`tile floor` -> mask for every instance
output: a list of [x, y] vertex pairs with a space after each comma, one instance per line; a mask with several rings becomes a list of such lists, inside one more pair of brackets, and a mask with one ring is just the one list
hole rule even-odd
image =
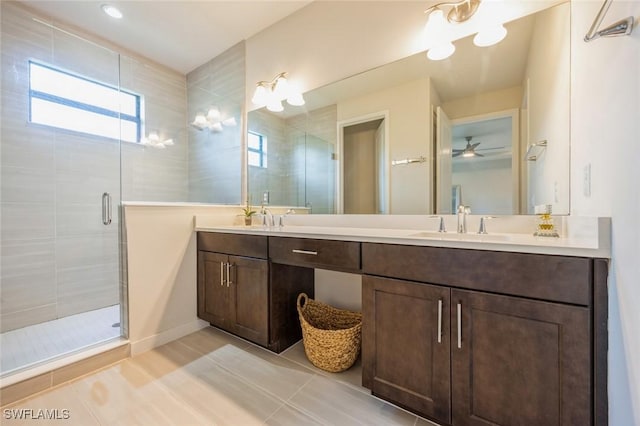
[[95, 344], [109, 340], [120, 336], [120, 327], [113, 327], [112, 324], [120, 322], [120, 305], [115, 305], [66, 317], [6, 332], [0, 334], [0, 375], [4, 376], [21, 369], [68, 354]]
[[[7, 407], [3, 411], [3, 425], [26, 424], [31, 422], [7, 419], [7, 408], [12, 413], [42, 410], [58, 410], [58, 415], [64, 415], [63, 410], [68, 410], [69, 421], [54, 420], [50, 422], [78, 425], [254, 425], [403, 425], [438, 426], [433, 423], [409, 413], [370, 395], [368, 391], [360, 386], [361, 366], [357, 364], [346, 372], [333, 374], [316, 369], [307, 361], [301, 342], [278, 355], [213, 328], [209, 327], [178, 340]], [[41, 420], [31, 420], [39, 425], [48, 423]]]

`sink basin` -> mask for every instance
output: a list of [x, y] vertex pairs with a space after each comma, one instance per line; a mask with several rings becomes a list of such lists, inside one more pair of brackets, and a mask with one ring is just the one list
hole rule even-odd
[[430, 232], [426, 231], [412, 234], [408, 237], [414, 237], [441, 240], [464, 241], [484, 241], [488, 242], [497, 241], [507, 241], [511, 240], [510, 236], [505, 234], [488, 234], [466, 233], [450, 233]]

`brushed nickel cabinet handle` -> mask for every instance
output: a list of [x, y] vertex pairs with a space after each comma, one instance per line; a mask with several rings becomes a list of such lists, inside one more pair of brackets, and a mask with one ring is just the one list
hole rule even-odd
[[457, 303], [457, 329], [458, 333], [457, 342], [457, 346], [460, 350], [462, 347], [462, 335], [461, 337], [462, 330], [461, 319], [462, 321], [461, 312], [461, 303]]
[[319, 253], [316, 251], [311, 251], [305, 250], [293, 249], [292, 251], [293, 253], [311, 255], [316, 255]]
[[438, 325], [437, 323], [438, 331], [437, 342], [441, 344], [442, 338], [442, 310], [443, 302], [441, 298], [439, 301], [438, 299], [438, 315], [437, 319]]
[[228, 288], [231, 283], [232, 285], [231, 274], [231, 268], [233, 265], [229, 263], [226, 264], [227, 282], [227, 286]]
[[220, 285], [223, 286], [225, 282], [224, 275], [225, 265], [224, 267], [224, 262], [220, 262]]

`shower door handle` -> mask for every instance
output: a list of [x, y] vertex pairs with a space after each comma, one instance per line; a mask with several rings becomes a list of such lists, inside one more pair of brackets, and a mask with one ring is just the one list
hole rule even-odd
[[103, 225], [107, 225], [111, 224], [112, 220], [112, 206], [111, 197], [109, 193], [105, 192], [102, 196], [102, 215]]

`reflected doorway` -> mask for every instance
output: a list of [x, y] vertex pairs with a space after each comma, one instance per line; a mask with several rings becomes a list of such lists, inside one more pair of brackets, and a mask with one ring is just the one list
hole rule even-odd
[[387, 122], [386, 115], [377, 115], [339, 123], [339, 134], [340, 148], [338, 174], [339, 213], [348, 214], [384, 214], [389, 213], [388, 165], [387, 128]]

